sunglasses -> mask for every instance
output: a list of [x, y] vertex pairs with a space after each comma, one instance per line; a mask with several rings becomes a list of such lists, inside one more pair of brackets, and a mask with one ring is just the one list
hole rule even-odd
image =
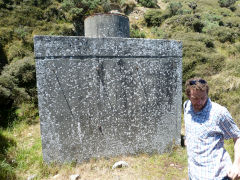
[[188, 83], [191, 85], [196, 85], [197, 83], [198, 82], [202, 84], [206, 84], [207, 82], [205, 80], [201, 79], [199, 80], [193, 80]]

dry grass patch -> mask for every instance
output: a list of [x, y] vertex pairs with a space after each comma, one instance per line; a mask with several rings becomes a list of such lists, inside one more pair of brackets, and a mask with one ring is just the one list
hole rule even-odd
[[[62, 180], [69, 179], [70, 175], [76, 174], [80, 174], [81, 180], [90, 180], [88, 179], [104, 180], [108, 179], [111, 180], [122, 179], [141, 180], [156, 179], [173, 180], [186, 179], [187, 175], [187, 160], [186, 149], [181, 147], [175, 147], [171, 153], [149, 155], [145, 154], [123, 156], [108, 158], [102, 158], [98, 159], [94, 158], [87, 162], [81, 164], [71, 163], [61, 165], [57, 164], [47, 164], [43, 162], [42, 155], [42, 151], [40, 133], [40, 123], [33, 125], [29, 125], [25, 122], [21, 122], [14, 125], [13, 129], [3, 130], [3, 135], [13, 139], [17, 143], [8, 148], [7, 155], [11, 160], [15, 176], [11, 179], [26, 179], [32, 175], [36, 175], [36, 179], [42, 180], [57, 179]], [[115, 162], [122, 161], [128, 162], [129, 167], [111, 169]]]
[[[171, 153], [167, 153], [160, 155], [159, 154], [149, 155], [144, 154], [133, 156], [124, 156], [111, 158], [93, 159], [88, 162], [72, 167], [68, 166], [69, 168], [62, 166], [58, 172], [58, 177], [54, 179], [62, 180], [68, 179], [71, 174], [79, 174], [82, 180], [94, 179], [99, 180], [103, 180], [107, 179], [112, 180], [118, 179], [127, 180], [129, 179], [134, 180], [157, 179], [172, 180], [187, 179], [187, 170], [186, 153], [185, 149], [178, 147]], [[116, 169], [111, 169], [114, 163], [121, 160], [127, 162], [129, 165], [129, 167], [118, 168]], [[51, 180], [54, 176], [53, 173]]]

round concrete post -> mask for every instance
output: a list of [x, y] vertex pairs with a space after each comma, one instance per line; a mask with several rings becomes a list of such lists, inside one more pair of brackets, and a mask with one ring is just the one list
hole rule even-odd
[[130, 36], [129, 27], [129, 21], [128, 17], [120, 14], [95, 14], [95, 15], [87, 17], [84, 22], [84, 25], [85, 37], [93, 37], [97, 38], [110, 37], [128, 37]]

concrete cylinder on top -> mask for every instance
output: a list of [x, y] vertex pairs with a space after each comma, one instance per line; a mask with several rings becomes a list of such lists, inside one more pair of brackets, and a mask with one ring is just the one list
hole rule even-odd
[[130, 33], [129, 28], [129, 21], [128, 17], [125, 16], [120, 14], [95, 14], [95, 15], [87, 17], [84, 22], [85, 32], [85, 37], [99, 38], [110, 37], [124, 37], [128, 38]]

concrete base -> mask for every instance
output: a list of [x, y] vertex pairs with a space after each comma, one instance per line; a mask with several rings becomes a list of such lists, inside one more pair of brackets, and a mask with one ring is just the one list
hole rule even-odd
[[173, 144], [180, 144], [182, 85], [182, 44], [176, 41], [120, 38], [100, 38], [44, 36], [35, 36], [34, 40], [37, 75], [37, 81], [41, 127], [43, 157], [45, 162], [69, 162], [74, 161], [81, 162], [94, 157], [106, 157], [129, 154], [144, 153], [162, 153], [171, 150]]

